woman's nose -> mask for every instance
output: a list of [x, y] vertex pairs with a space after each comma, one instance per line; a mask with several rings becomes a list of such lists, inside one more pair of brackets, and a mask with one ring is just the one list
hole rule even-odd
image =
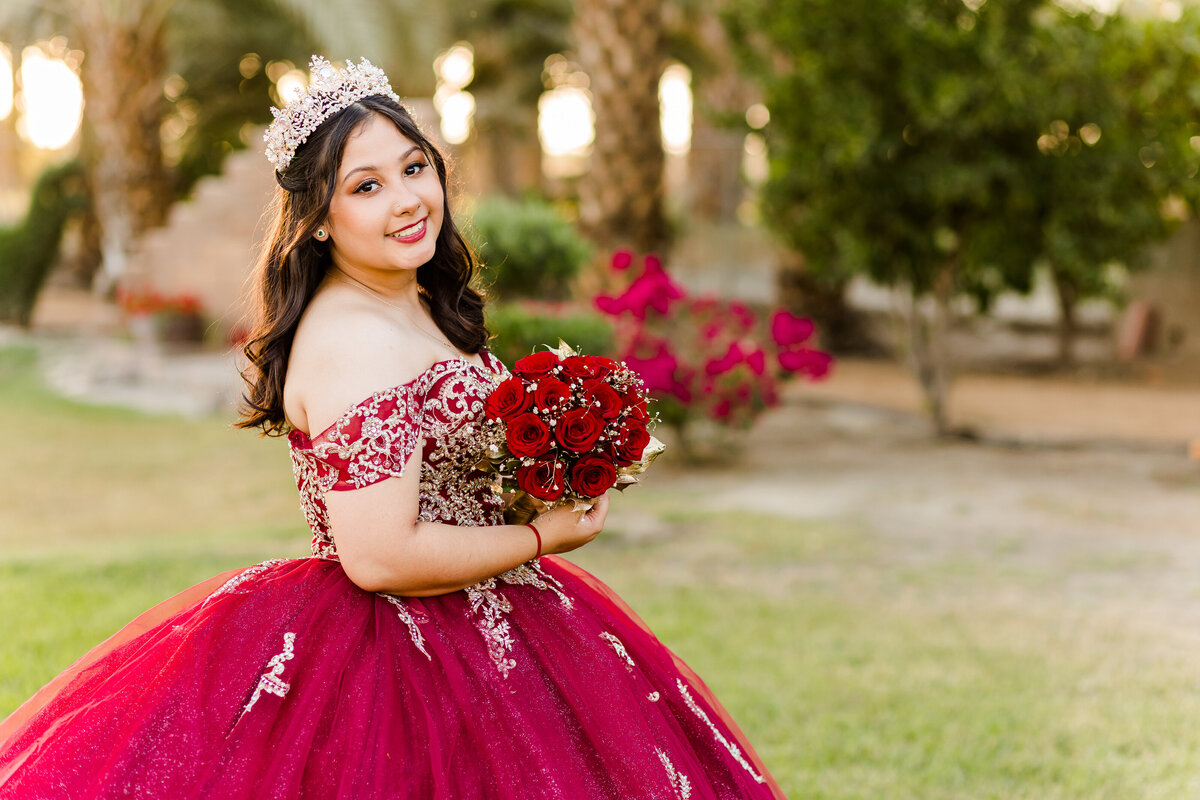
[[395, 189], [395, 195], [393, 199], [393, 212], [397, 215], [402, 215], [414, 213], [420, 206], [421, 202], [419, 197], [407, 186], [402, 181]]

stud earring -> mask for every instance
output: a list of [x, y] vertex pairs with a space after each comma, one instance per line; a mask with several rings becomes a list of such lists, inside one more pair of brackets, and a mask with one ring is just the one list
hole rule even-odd
[[323, 228], [319, 228], [315, 234], [317, 239], [322, 240], [326, 238], [328, 234]]

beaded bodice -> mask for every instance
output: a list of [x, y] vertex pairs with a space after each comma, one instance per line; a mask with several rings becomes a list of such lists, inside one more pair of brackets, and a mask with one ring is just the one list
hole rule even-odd
[[331, 427], [312, 437], [296, 429], [289, 434], [290, 451], [302, 509], [313, 535], [312, 549], [315, 556], [337, 559], [335, 532], [331, 530], [325, 499], [326, 492], [350, 490], [402, 475], [406, 464], [418, 446], [422, 447], [418, 520], [463, 525], [502, 525], [503, 502], [494, 486], [492, 476], [476, 468], [485, 448], [479, 423], [486, 398], [508, 372], [500, 361], [484, 350], [483, 367], [459, 358], [438, 362], [406, 384], [382, 390], [347, 410]]

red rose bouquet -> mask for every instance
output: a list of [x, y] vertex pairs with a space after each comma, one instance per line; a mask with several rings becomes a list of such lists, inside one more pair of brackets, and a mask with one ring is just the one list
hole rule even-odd
[[498, 473], [502, 491], [515, 493], [505, 516], [511, 522], [525, 522], [554, 505], [570, 501], [583, 508], [612, 487], [621, 490], [633, 484], [662, 450], [664, 445], [648, 433], [653, 421], [647, 409], [647, 395], [639, 375], [627, 366], [604, 357], [579, 355], [561, 341], [559, 347], [534, 353], [515, 362], [511, 376], [496, 387], [485, 402], [485, 428], [488, 434], [487, 454], [480, 467]]

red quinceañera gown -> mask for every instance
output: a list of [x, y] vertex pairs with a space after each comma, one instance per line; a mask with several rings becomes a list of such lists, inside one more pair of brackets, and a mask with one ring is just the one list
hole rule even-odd
[[419, 519], [470, 526], [502, 524], [502, 503], [488, 476], [474, 469], [481, 455], [477, 427], [485, 398], [507, 371], [486, 351], [483, 367], [461, 359], [439, 362], [407, 384], [375, 393], [314, 438], [295, 430], [288, 441], [304, 513], [313, 533], [313, 557], [275, 560], [215, 577], [146, 612], [54, 680], [0, 725], [0, 797], [43, 800], [95, 798], [254, 798], [449, 798], [580, 798], [688, 799], [784, 797], [747, 741], [701, 680], [664, 646], [610, 589], [581, 569], [553, 555], [534, 560], [463, 590], [433, 597], [411, 598], [366, 592], [352, 583], [340, 565], [323, 497], [330, 491], [351, 491], [400, 474], [414, 449], [423, 444]]

